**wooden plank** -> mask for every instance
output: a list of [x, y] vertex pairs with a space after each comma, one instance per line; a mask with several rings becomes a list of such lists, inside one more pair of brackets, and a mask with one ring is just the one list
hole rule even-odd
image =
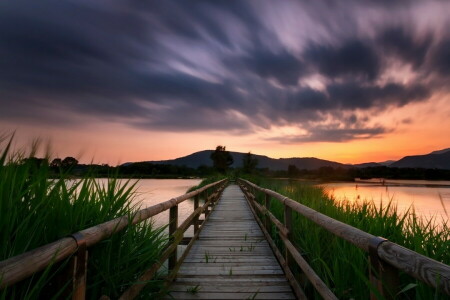
[[242, 277], [223, 275], [215, 275], [213, 276], [195, 276], [197, 277], [189, 276], [184, 276], [177, 277], [176, 281], [177, 283], [186, 282], [191, 282], [196, 279], [201, 279], [203, 283], [212, 283], [216, 282], [231, 283], [238, 285], [249, 285], [255, 283], [259, 283], [263, 285], [269, 282], [271, 283], [286, 284], [286, 280], [285, 276], [281, 275], [268, 276], [258, 275], [245, 277], [241, 276]]
[[[291, 292], [290, 287], [285, 285], [267, 285], [261, 286], [260, 284], [251, 286], [247, 286], [241, 287], [236, 285], [235, 283], [231, 284], [225, 285], [219, 282], [215, 285], [208, 284], [199, 286], [199, 291], [204, 292], [234, 292], [238, 293], [247, 292], [253, 293], [258, 292], [268, 292], [272, 293], [277, 292]], [[186, 292], [187, 290], [191, 289], [197, 285], [190, 284], [174, 284], [172, 287], [172, 291], [182, 292]]]
[[251, 293], [225, 293], [221, 292], [217, 293], [208, 293], [198, 292], [194, 294], [186, 292], [172, 292], [170, 296], [174, 297], [170, 299], [251, 299], [255, 296], [255, 299], [296, 299], [292, 293], [257, 293], [259, 292]]
[[[259, 299], [296, 299], [282, 269], [269, 246], [259, 225], [255, 220], [243, 193], [237, 185], [230, 185], [224, 191], [220, 200], [206, 222], [202, 231], [180, 268], [176, 279], [169, 288], [170, 294], [167, 299], [243, 299], [255, 297]], [[199, 290], [194, 290], [197, 285]], [[191, 294], [186, 290], [191, 289]]]

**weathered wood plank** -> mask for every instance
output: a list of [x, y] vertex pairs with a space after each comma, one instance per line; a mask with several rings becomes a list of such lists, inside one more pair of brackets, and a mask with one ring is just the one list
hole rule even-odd
[[180, 268], [177, 277], [169, 288], [170, 294], [167, 299], [243, 299], [255, 297], [255, 299], [295, 299], [293, 292], [281, 268], [252, 213], [248, 204], [241, 190], [234, 184], [225, 189], [220, 200], [211, 214], [202, 231]]
[[257, 293], [259, 292], [251, 293], [225, 293], [221, 292], [217, 293], [208, 293], [198, 292], [194, 294], [186, 292], [172, 292], [171, 295], [173, 298], [171, 299], [251, 299], [255, 296], [255, 299], [296, 299], [292, 293]]
[[[259, 292], [261, 293], [266, 292], [274, 293], [275, 292], [291, 292], [291, 287], [284, 285], [267, 285], [261, 286], [260, 284], [256, 284], [248, 286], [236, 286], [236, 283], [225, 285], [218, 281], [215, 285], [209, 284], [198, 286], [199, 291], [204, 292], [233, 292], [237, 293], [248, 292], [252, 293]], [[173, 291], [181, 292], [185, 292], [190, 289], [196, 287], [196, 285], [188, 284], [175, 284], [171, 287]]]

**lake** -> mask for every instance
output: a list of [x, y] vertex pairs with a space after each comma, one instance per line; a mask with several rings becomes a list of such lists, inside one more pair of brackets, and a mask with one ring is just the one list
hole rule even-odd
[[[149, 207], [168, 200], [175, 197], [185, 194], [189, 188], [198, 185], [201, 181], [201, 179], [140, 179], [137, 184], [137, 193], [133, 203], [140, 205], [143, 208]], [[194, 204], [193, 200], [189, 199], [181, 203], [178, 208], [179, 214], [179, 226], [193, 211]], [[153, 218], [155, 225], [159, 226], [168, 224], [169, 216], [169, 210], [161, 213]], [[189, 228], [185, 236], [192, 236], [192, 228]]]
[[[345, 201], [360, 202], [366, 200], [373, 201], [378, 205], [381, 203], [386, 203], [390, 200], [399, 207], [399, 211], [404, 212], [413, 205], [417, 214], [426, 218], [437, 216], [439, 221], [449, 219], [444, 210], [450, 215], [450, 182], [442, 182], [428, 181], [390, 181], [384, 185], [378, 183], [348, 182], [319, 184], [331, 195], [338, 201], [347, 200]], [[183, 194], [191, 187], [199, 184], [202, 179], [141, 179], [137, 185], [137, 193], [134, 203], [140, 204], [142, 208], [148, 207], [170, 199]], [[193, 212], [193, 200], [187, 200], [179, 205], [179, 225]], [[168, 210], [153, 218], [157, 226], [168, 224]], [[192, 236], [192, 227], [186, 232], [186, 236]]]
[[447, 214], [450, 214], [450, 182], [446, 182], [426, 181], [422, 180], [418, 181], [410, 180], [406, 181], [394, 180], [389, 181], [385, 181], [384, 185], [380, 183], [347, 182], [345, 183], [333, 183], [319, 184], [332, 196], [338, 201], [342, 201], [361, 202], [365, 200], [372, 201], [378, 206], [382, 203], [386, 204], [390, 199], [398, 207], [399, 211], [404, 212], [413, 206], [417, 214], [427, 219], [432, 217], [436, 217], [438, 222], [444, 222], [450, 219]]

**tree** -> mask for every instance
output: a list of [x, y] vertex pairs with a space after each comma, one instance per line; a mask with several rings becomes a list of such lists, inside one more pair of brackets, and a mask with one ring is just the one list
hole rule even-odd
[[299, 175], [300, 171], [295, 165], [290, 164], [288, 167], [288, 177], [293, 178], [293, 177], [297, 177]]
[[53, 159], [50, 165], [50, 167], [55, 168], [60, 168], [62, 164], [62, 162], [61, 158], [56, 158], [54, 159]]
[[225, 146], [218, 145], [213, 153], [211, 153], [210, 157], [213, 161], [214, 168], [216, 168], [219, 172], [224, 173], [225, 173], [229, 166], [234, 162], [233, 158], [230, 153], [227, 151]]
[[65, 169], [68, 169], [77, 165], [78, 165], [78, 160], [72, 157], [66, 157], [61, 163], [61, 167]]
[[250, 153], [252, 152], [248, 152], [248, 153], [244, 155], [242, 162], [243, 166], [243, 172], [245, 173], [252, 174], [255, 169], [258, 163], [258, 160]]
[[46, 166], [48, 166], [48, 160], [45, 158], [27, 157], [29, 158], [22, 159], [21, 163], [25, 165], [31, 166], [35, 168], [40, 168]]

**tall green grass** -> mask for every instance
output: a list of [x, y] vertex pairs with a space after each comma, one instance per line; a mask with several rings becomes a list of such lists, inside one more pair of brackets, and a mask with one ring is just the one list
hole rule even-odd
[[216, 182], [223, 179], [227, 178], [227, 176], [220, 174], [216, 174], [205, 178], [196, 186], [191, 187], [187, 192], [190, 192], [198, 189], [209, 184]]
[[[68, 181], [68, 175], [62, 172], [58, 178], [49, 179], [51, 172], [47, 163], [37, 163], [26, 158], [35, 156], [36, 147], [32, 147], [30, 153], [18, 152], [12, 153], [10, 149], [11, 142], [4, 139], [0, 143], [0, 261], [31, 250], [81, 230], [121, 216], [127, 216], [131, 218], [138, 208], [132, 204], [135, 186], [128, 181], [122, 182], [114, 178], [99, 181], [91, 177]], [[89, 249], [89, 255], [87, 277], [87, 298], [97, 299], [104, 294], [116, 299], [131, 284], [136, 281], [141, 272], [156, 262], [167, 240], [162, 228], [154, 228], [151, 222], [143, 222], [115, 234]], [[48, 299], [60, 297], [58, 293], [60, 289], [55, 283], [61, 276], [61, 270], [66, 262], [61, 262], [54, 265], [28, 279], [0, 291], [0, 299]], [[159, 287], [159, 283], [155, 280], [144, 293], [143, 298]]]
[[[259, 179], [259, 185], [276, 191], [328, 216], [377, 236], [381, 236], [412, 250], [446, 264], [450, 264], [450, 229], [447, 224], [439, 224], [435, 219], [424, 220], [415, 214], [412, 207], [407, 213], [400, 213], [392, 202], [386, 203], [379, 207], [369, 201], [359, 204], [348, 202], [338, 202], [328, 196], [322, 188], [293, 181], [289, 182], [276, 180]], [[337, 237], [295, 212], [293, 218], [293, 239], [295, 244], [316, 272], [340, 299], [368, 299], [370, 289], [368, 279], [368, 255], [357, 247]], [[397, 299], [449, 299], [425, 284], [405, 274], [400, 274], [402, 292], [397, 295]], [[283, 207], [279, 202], [272, 200], [271, 210], [279, 220], [283, 220]], [[313, 298], [321, 299], [310, 284], [305, 283], [306, 290]], [[279, 239], [273, 227], [273, 237], [281, 248], [282, 243]], [[263, 201], [262, 195], [258, 195], [259, 201]], [[303, 276], [298, 272], [299, 279]]]

